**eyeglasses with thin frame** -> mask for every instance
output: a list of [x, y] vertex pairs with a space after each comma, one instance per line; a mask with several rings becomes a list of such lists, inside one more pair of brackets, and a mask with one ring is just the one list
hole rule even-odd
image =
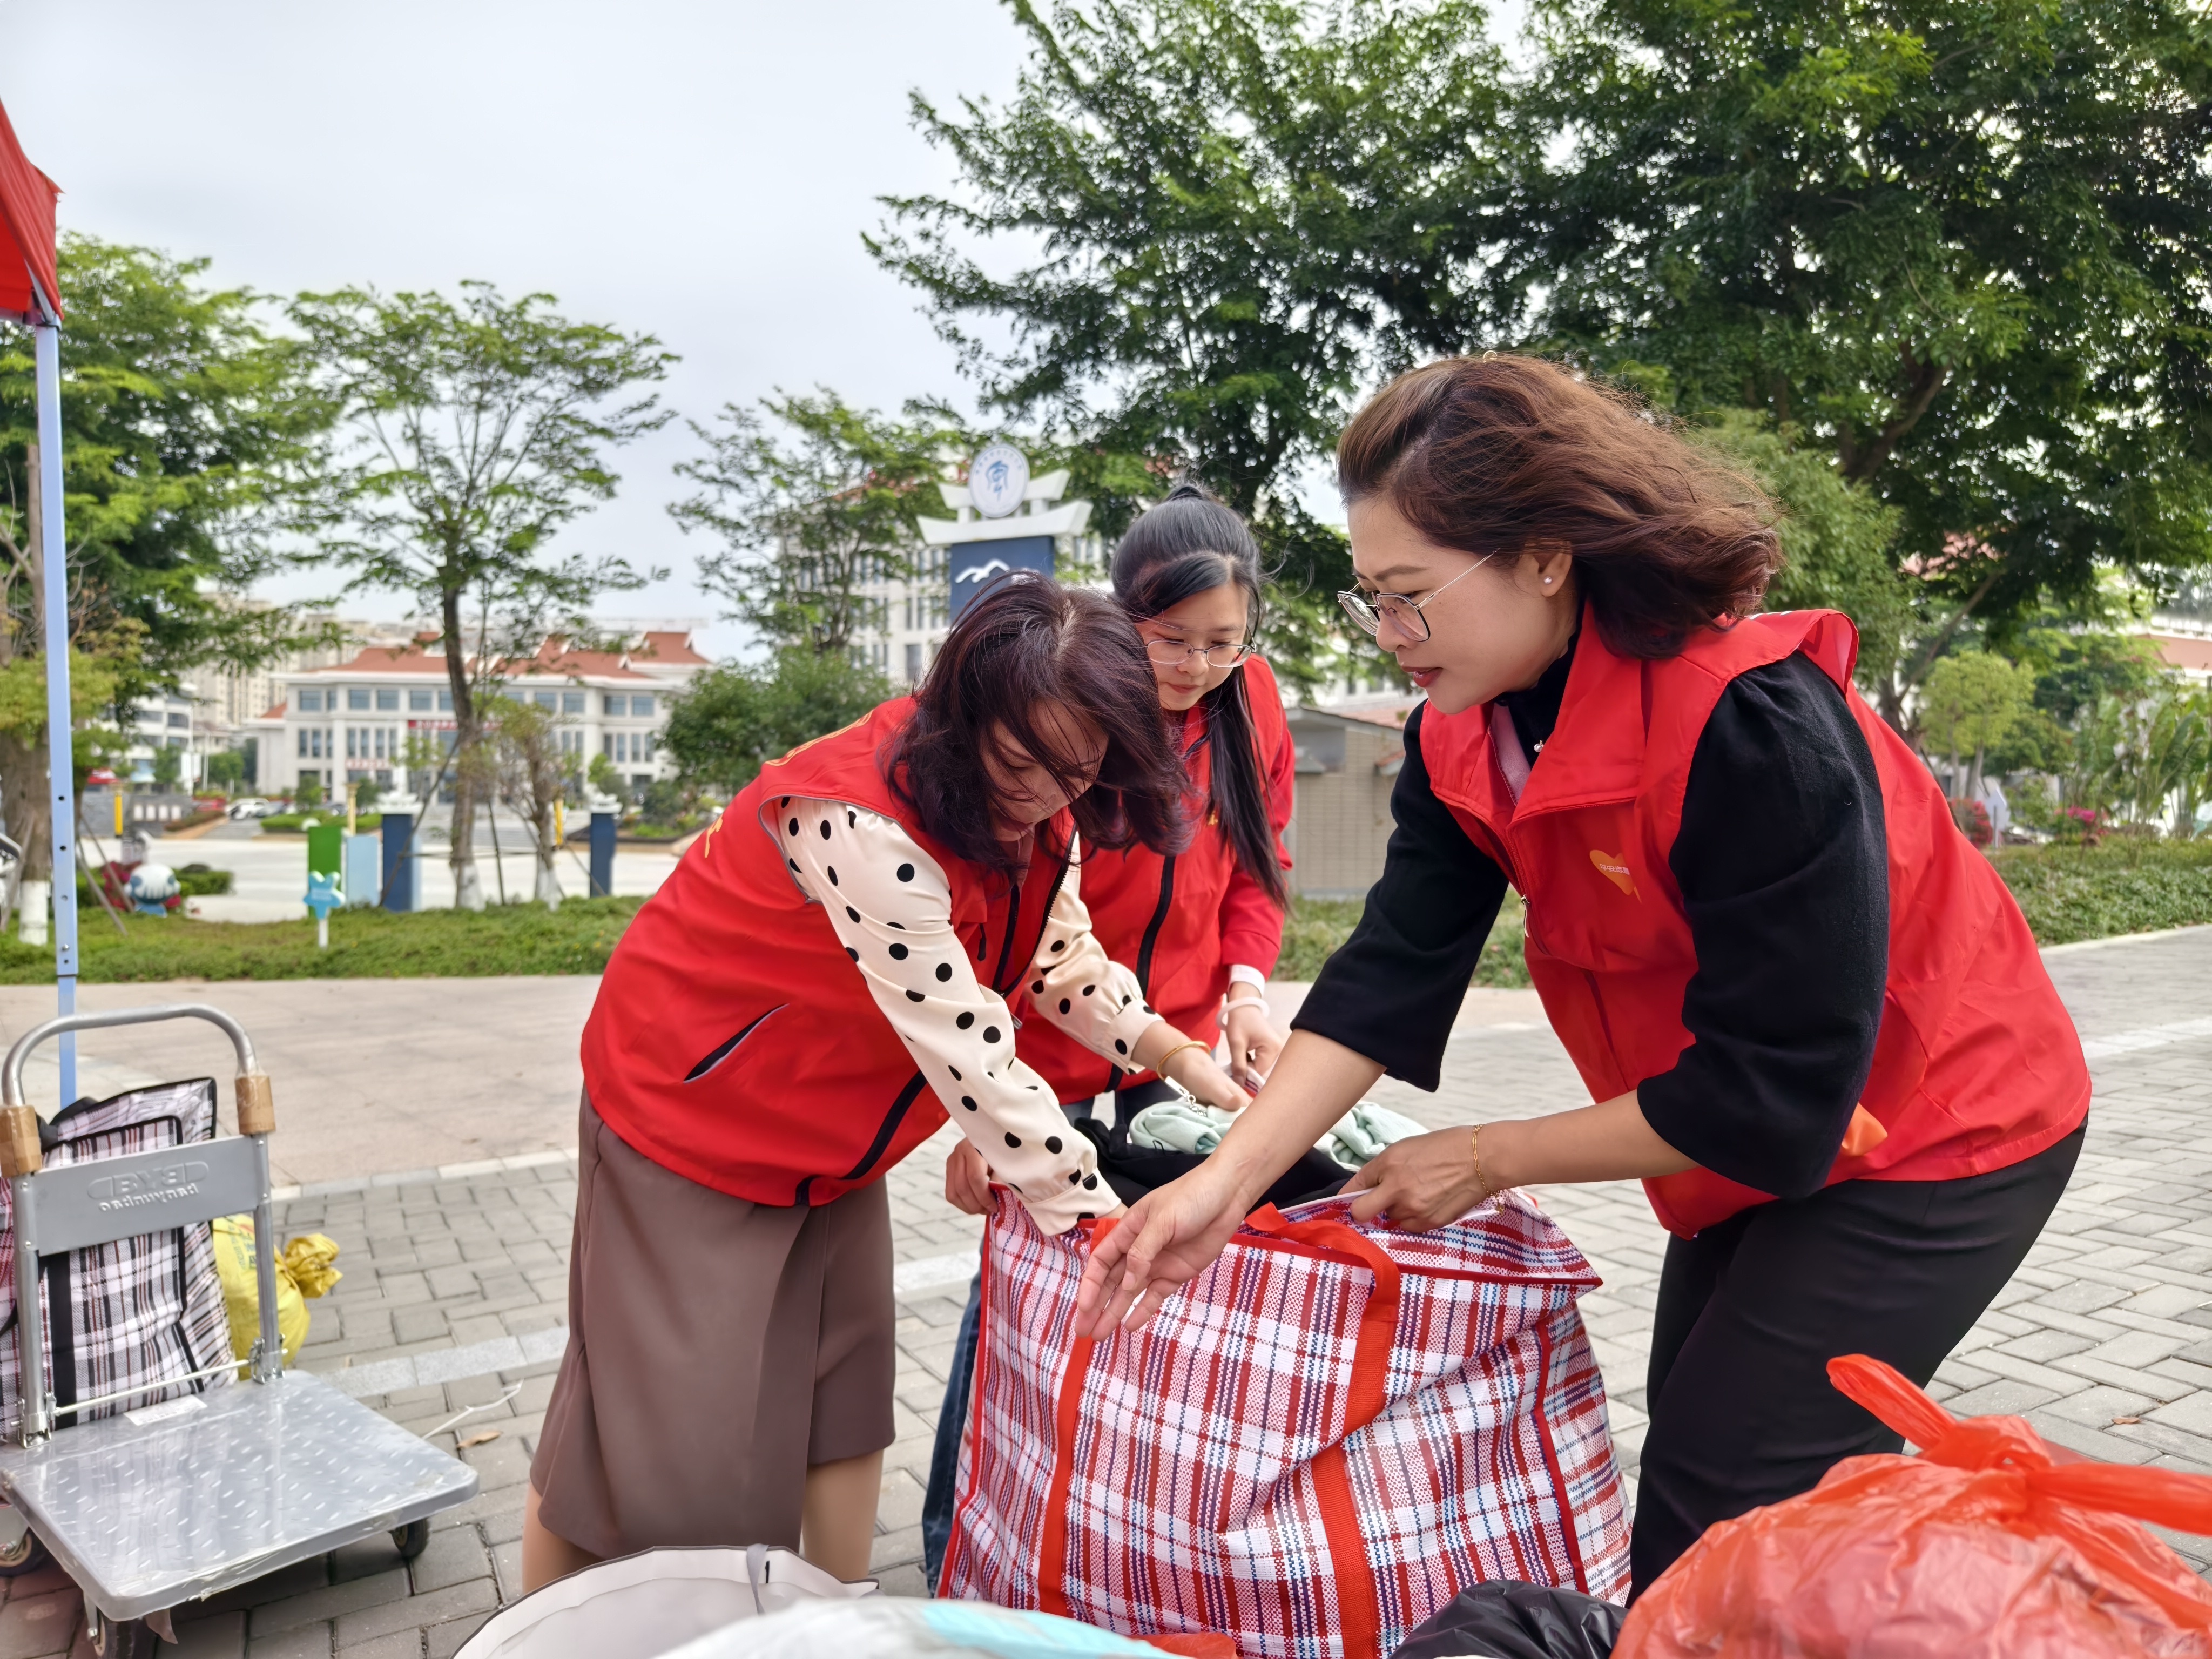
[[1249, 641], [1228, 642], [1209, 646], [1189, 645], [1163, 639], [1148, 639], [1145, 644], [1149, 660], [1162, 666], [1178, 667], [1194, 653], [1201, 657], [1207, 665], [1215, 668], [1232, 668], [1254, 650]]
[[1339, 591], [1336, 597], [1347, 615], [1370, 636], [1377, 635], [1381, 621], [1387, 617], [1395, 628], [1415, 642], [1424, 642], [1431, 637], [1430, 627], [1422, 613], [1425, 607], [1447, 589], [1489, 562], [1493, 556], [1482, 556], [1474, 564], [1441, 585], [1419, 601], [1401, 594], [1384, 592], [1370, 593], [1359, 589]]

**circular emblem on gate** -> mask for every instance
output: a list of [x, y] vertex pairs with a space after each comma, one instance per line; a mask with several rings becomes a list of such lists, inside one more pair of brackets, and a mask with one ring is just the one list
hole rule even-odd
[[1030, 466], [1024, 454], [1007, 442], [997, 441], [984, 447], [970, 464], [968, 483], [973, 503], [983, 518], [998, 519], [1012, 515], [1020, 507], [1030, 481]]

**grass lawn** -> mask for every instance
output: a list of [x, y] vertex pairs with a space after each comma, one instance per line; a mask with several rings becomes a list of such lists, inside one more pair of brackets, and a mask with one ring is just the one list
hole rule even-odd
[[[80, 914], [81, 979], [88, 984], [194, 979], [377, 978], [586, 974], [601, 971], [641, 897], [567, 900], [553, 913], [537, 904], [493, 905], [479, 915], [444, 908], [401, 915], [372, 908], [334, 912], [330, 920], [331, 947], [319, 951], [313, 920], [259, 924], [200, 921], [180, 916], [125, 918], [126, 938], [97, 907]], [[26, 947], [13, 933], [0, 939], [0, 984], [51, 984], [54, 974], [51, 950]]]
[[[334, 913], [330, 950], [318, 951], [312, 921], [266, 924], [207, 923], [182, 917], [126, 919], [129, 937], [120, 937], [105, 914], [88, 904], [79, 917], [82, 979], [91, 983], [196, 979], [470, 976], [599, 972], [642, 899], [566, 900], [556, 913], [533, 904], [493, 905], [477, 915], [444, 908], [402, 916], [372, 909]], [[2020, 902], [2039, 943], [2048, 945], [2212, 921], [2212, 840], [2181, 844], [2110, 840], [2097, 848], [2008, 848], [1994, 862]], [[1308, 981], [1357, 924], [1362, 901], [1294, 900], [1278, 975]], [[1510, 892], [1473, 978], [1476, 986], [1526, 987], [1520, 901]], [[51, 983], [52, 952], [26, 947], [11, 933], [0, 939], [0, 984]]]

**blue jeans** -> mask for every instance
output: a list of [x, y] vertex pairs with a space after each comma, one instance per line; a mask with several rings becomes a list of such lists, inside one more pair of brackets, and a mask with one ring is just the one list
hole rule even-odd
[[963, 1431], [969, 1407], [980, 1326], [981, 1271], [974, 1277], [958, 1330], [936, 1432], [921, 1519], [925, 1575], [933, 1594], [949, 1541], [954, 1513], [958, 1454]]

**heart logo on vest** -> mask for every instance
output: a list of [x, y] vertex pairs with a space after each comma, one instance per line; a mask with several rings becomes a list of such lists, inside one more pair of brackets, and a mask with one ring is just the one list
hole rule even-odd
[[1633, 876], [1625, 860], [1625, 855], [1593, 848], [1589, 851], [1589, 860], [1595, 868], [1624, 893], [1632, 896], [1638, 896]]

